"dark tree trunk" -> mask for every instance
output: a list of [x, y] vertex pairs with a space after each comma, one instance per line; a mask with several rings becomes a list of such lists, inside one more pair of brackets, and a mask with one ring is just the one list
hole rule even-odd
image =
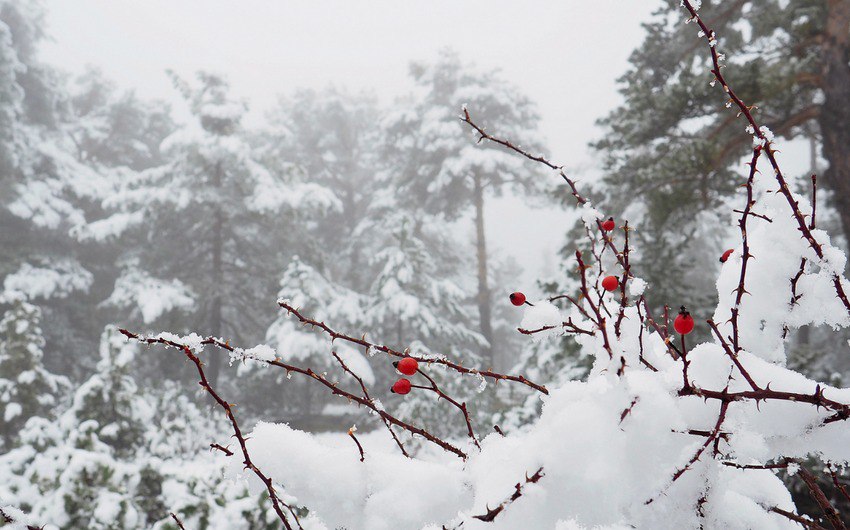
[[[213, 222], [212, 269], [212, 282], [210, 286], [212, 290], [212, 299], [210, 313], [210, 333], [216, 337], [222, 337], [222, 301], [221, 290], [223, 275], [222, 259], [223, 247], [223, 234], [224, 224], [223, 213], [216, 205]], [[212, 385], [216, 386], [221, 368], [221, 355], [211, 355], [209, 361], [207, 375]], [[221, 187], [222, 169], [219, 163], [215, 168], [214, 184], [217, 188]]]
[[832, 200], [841, 220], [843, 232], [846, 238], [850, 239], [850, 103], [850, 67], [848, 67], [848, 40], [850, 40], [850, 0], [827, 0], [828, 11], [825, 32], [821, 52], [824, 100], [819, 120], [823, 142], [823, 155], [830, 165], [824, 175], [823, 184], [833, 192]]
[[492, 365], [494, 361], [494, 354], [491, 315], [491, 302], [488, 278], [488, 270], [487, 253], [484, 220], [484, 192], [480, 176], [476, 174], [474, 178], [474, 195], [476, 238], [478, 287], [477, 302], [479, 311], [480, 331], [489, 344], [481, 352], [483, 357]]

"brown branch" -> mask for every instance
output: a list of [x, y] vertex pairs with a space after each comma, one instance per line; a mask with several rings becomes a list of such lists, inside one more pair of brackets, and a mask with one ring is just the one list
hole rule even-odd
[[476, 447], [480, 448], [480, 444], [474, 432], [468, 411], [466, 402], [460, 403], [442, 391], [437, 384], [434, 379], [421, 369], [418, 369], [417, 372], [427, 379], [431, 385], [430, 387], [423, 387], [427, 390], [434, 392], [438, 397], [446, 400], [447, 401], [460, 411], [467, 427], [467, 435]]
[[[332, 352], [333, 357], [334, 356], [345, 372], [349, 373], [358, 383], [360, 385], [364, 398], [370, 402], [374, 402], [373, 401], [364, 382], [361, 377], [350, 369], [339, 356], [336, 352]], [[403, 444], [394, 431], [393, 431], [392, 426], [388, 420], [382, 416], [379, 416], [386, 427], [394, 441], [404, 456], [409, 458], [410, 457]]]
[[292, 508], [278, 497], [271, 478], [264, 474], [253, 462], [248, 451], [245, 438], [232, 410], [231, 404], [224, 400], [211, 386], [204, 371], [202, 362], [189, 346], [178, 342], [162, 338], [146, 338], [125, 329], [118, 330], [129, 339], [149, 344], [158, 343], [178, 349], [195, 365], [200, 379], [199, 383], [202, 387], [216, 402], [225, 412], [241, 450], [245, 469], [250, 469], [264, 484], [276, 514], [287, 530], [292, 530], [289, 520], [283, 511], [283, 507], [289, 510], [297, 522], [298, 520]]
[[215, 443], [211, 443], [210, 446], [211, 449], [215, 449], [220, 451], [224, 453], [228, 457], [233, 455], [234, 453], [227, 448], [222, 446], [219, 444]]
[[812, 497], [817, 503], [832, 526], [836, 530], [847, 530], [843, 522], [838, 511], [835, 509], [818, 484], [816, 478], [801, 464], [797, 473], [806, 485], [809, 490]]
[[[673, 475], [671, 482], [663, 489], [666, 490], [669, 485], [675, 482], [697, 462], [707, 447], [718, 438], [722, 425], [725, 420], [729, 402], [722, 401], [717, 421], [714, 428], [700, 447], [684, 467], [678, 469]], [[651, 504], [657, 497], [653, 497], [645, 502], [646, 505]]]
[[623, 228], [624, 232], [624, 242], [622, 255], [623, 273], [619, 286], [621, 296], [619, 312], [615, 325], [615, 333], [618, 339], [620, 338], [620, 332], [622, 321], [625, 316], [625, 310], [628, 303], [628, 297], [626, 293], [627, 283], [630, 278], [631, 270], [629, 259], [630, 248], [629, 245], [629, 233], [631, 229], [627, 220]]
[[[721, 71], [719, 55], [716, 49], [717, 42], [715, 32], [707, 27], [692, 4], [692, 0], [682, 0], [682, 4], [689, 12], [692, 20], [696, 21], [709, 45], [709, 49], [713, 66], [712, 72], [724, 91], [729, 97], [729, 101], [739, 108], [739, 115], [743, 115], [753, 129], [753, 134], [763, 142], [765, 153], [773, 169], [780, 191], [788, 203], [802, 235], [816, 254], [819, 259], [824, 260], [824, 253], [821, 245], [814, 236], [811, 228], [805, 223], [805, 217], [801, 211], [798, 203], [794, 198], [791, 191], [775, 157], [775, 151], [770, 147], [770, 143], [751, 113], [753, 107], [749, 107], [739, 98], [728, 84]], [[837, 273], [833, 273], [832, 280], [836, 294], [850, 314], [850, 301], [845, 292], [840, 278]]]
[[542, 467], [537, 470], [535, 474], [530, 477], [526, 476], [524, 483], [519, 482], [514, 486], [515, 490], [513, 494], [502, 502], [496, 507], [491, 509], [488, 506], [485, 514], [473, 516], [476, 519], [486, 522], [491, 522], [509, 505], [514, 502], [522, 496], [524, 487], [528, 484], [536, 483], [544, 476]]
[[805, 528], [813, 530], [826, 530], [825, 528], [815, 522], [793, 513], [776, 507], [772, 507], [768, 510], [783, 516], [804, 526]]
[[463, 108], [463, 115], [460, 119], [472, 127], [479, 135], [479, 144], [483, 139], [500, 145], [519, 154], [524, 157], [542, 164], [553, 170], [557, 171], [570, 188], [573, 196], [578, 204], [582, 205], [588, 202], [588, 199], [582, 196], [578, 191], [575, 182], [567, 176], [563, 169], [563, 166], [557, 166], [542, 156], [536, 156], [529, 153], [516, 146], [508, 140], [500, 139], [492, 136], [487, 133], [483, 129], [473, 122], [467, 109]]
[[352, 438], [356, 445], [359, 451], [360, 455], [360, 461], [363, 462], [365, 461], [365, 456], [363, 447], [359, 441], [356, 437], [354, 433], [357, 427], [353, 426], [347, 430], [348, 436]]
[[730, 358], [754, 391], [760, 390], [760, 387], [755, 382], [746, 369], [744, 368], [739, 359], [737, 353], [732, 351], [728, 344], [722, 336], [713, 319], [708, 319], [707, 322], [715, 335], [718, 339], [725, 352]]
[[171, 512], [170, 515], [171, 517], [175, 522], [180, 530], [186, 530], [182, 522], [175, 513]]
[[847, 489], [846, 486], [839, 481], [838, 476], [832, 465], [828, 465], [828, 470], [831, 476], [833, 483], [838, 491], [842, 494], [847, 501], [850, 501], [850, 494]]
[[[433, 443], [463, 459], [467, 458], [466, 454], [460, 449], [425, 430], [408, 423], [390, 414], [376, 405], [373, 401], [338, 387], [338, 383], [329, 381], [324, 375], [317, 373], [311, 369], [288, 364], [279, 360], [256, 360], [263, 363], [281, 368], [289, 372], [294, 372], [309, 377], [325, 386], [334, 395], [346, 398], [368, 408], [394, 425], [398, 426]], [[143, 337], [126, 330], [119, 330], [127, 336], [144, 343], [153, 344], [157, 343], [182, 349], [185, 346], [176, 342], [159, 337]], [[213, 337], [207, 337], [200, 342], [204, 345], [213, 345], [233, 353], [239, 354], [237, 350], [228, 343]]]
[[283, 300], [279, 300], [278, 305], [297, 318], [303, 323], [320, 329], [334, 340], [339, 339], [347, 342], [376, 350], [398, 358], [411, 357], [420, 363], [431, 364], [439, 364], [463, 374], [478, 375], [498, 381], [503, 380], [511, 381], [523, 384], [545, 394], [549, 393], [545, 386], [537, 384], [520, 375], [508, 375], [486, 370], [470, 369], [441, 357], [434, 358], [417, 356], [395, 350], [387, 346], [370, 342], [363, 338], [358, 338], [341, 333], [332, 329], [323, 322], [317, 321], [303, 315], [299, 310]]
[[750, 168], [749, 174], [746, 184], [746, 205], [738, 222], [742, 240], [742, 257], [738, 287], [736, 289], [736, 297], [734, 306], [731, 309], [731, 321], [733, 332], [733, 347], [735, 355], [740, 349], [738, 316], [743, 296], [747, 292], [745, 288], [745, 284], [748, 260], [752, 257], [749, 251], [749, 241], [747, 231], [747, 220], [752, 207], [755, 202], [753, 195], [753, 187], [756, 171], [757, 173], [757, 163], [762, 151], [761, 146], [756, 146], [753, 150], [752, 160], [749, 162]]

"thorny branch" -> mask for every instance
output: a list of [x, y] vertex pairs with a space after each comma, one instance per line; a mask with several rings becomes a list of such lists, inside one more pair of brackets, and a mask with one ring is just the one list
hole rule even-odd
[[[689, 12], [692, 20], [696, 22], [709, 45], [709, 49], [713, 66], [711, 72], [729, 97], [729, 101], [739, 108], [739, 115], [743, 115], [753, 130], [753, 134], [764, 144], [764, 151], [773, 169], [780, 191], [787, 201], [801, 233], [820, 260], [824, 260], [822, 245], [816, 240], [810, 227], [805, 220], [805, 215], [801, 212], [799, 204], [793, 195], [775, 157], [775, 150], [771, 149], [770, 141], [751, 113], [754, 107], [748, 106], [738, 97], [728, 84], [721, 71], [721, 60], [716, 48], [717, 41], [715, 32], [707, 27], [690, 0], [682, 0], [682, 4]], [[833, 273], [833, 285], [837, 296], [845, 306], [846, 310], [850, 313], [850, 303], [844, 289], [841, 279], [837, 273]]]
[[485, 514], [473, 516], [476, 519], [486, 522], [492, 522], [506, 507], [520, 498], [523, 494], [523, 488], [527, 485], [537, 483], [544, 475], [542, 466], [530, 478], [527, 474], [524, 482], [519, 482], [514, 486], [515, 490], [511, 496], [506, 499], [493, 509], [487, 507], [487, 511]]
[[203, 369], [204, 364], [188, 345], [179, 343], [165, 338], [146, 338], [125, 329], [118, 330], [129, 339], [148, 344], [158, 343], [180, 350], [196, 367], [200, 380], [199, 384], [217, 403], [225, 412], [235, 436], [239, 444], [243, 458], [245, 469], [250, 469], [263, 483], [268, 493], [274, 509], [277, 515], [287, 530], [292, 530], [292, 526], [283, 510], [284, 507], [290, 512], [300, 529], [300, 523], [292, 508], [278, 497], [272, 479], [263, 473], [253, 462], [248, 451], [245, 438], [232, 410], [232, 405], [223, 399], [210, 384]]
[[175, 513], [171, 512], [170, 515], [171, 517], [175, 522], [180, 530], [186, 530], [182, 522], [179, 518]]
[[[274, 360], [267, 360], [253, 359], [259, 362], [281, 368], [289, 372], [293, 372], [309, 377], [325, 386], [332, 394], [345, 398], [369, 409], [390, 423], [408, 431], [412, 434], [420, 436], [463, 459], [466, 459], [468, 455], [460, 449], [448, 442], [443, 440], [424, 429], [417, 427], [398, 418], [377, 405], [370, 399], [339, 388], [338, 383], [328, 380], [325, 376], [310, 369], [288, 364], [278, 359]], [[146, 337], [121, 329], [120, 331], [128, 337], [143, 343], [152, 344], [157, 343], [182, 349], [188, 346], [160, 337]], [[213, 345], [239, 356], [239, 351], [228, 342], [224, 342], [214, 337], [209, 337], [201, 341], [201, 345]]]
[[338, 339], [388, 354], [396, 358], [411, 357], [420, 363], [429, 364], [438, 364], [463, 374], [478, 375], [498, 381], [504, 380], [516, 382], [526, 385], [544, 394], [549, 394], [545, 386], [532, 382], [521, 375], [507, 375], [488, 370], [483, 370], [467, 368], [458, 363], [453, 362], [443, 357], [425, 357], [417, 356], [408, 352], [401, 352], [384, 345], [373, 343], [365, 339], [365, 335], [359, 338], [335, 331], [324, 323], [305, 316], [299, 310], [284, 300], [279, 300], [278, 305], [297, 318], [304, 324], [320, 329], [334, 340]]

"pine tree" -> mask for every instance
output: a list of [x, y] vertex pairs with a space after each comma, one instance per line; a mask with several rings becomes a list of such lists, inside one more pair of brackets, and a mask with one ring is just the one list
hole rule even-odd
[[[174, 76], [175, 84], [189, 105], [193, 121], [167, 138], [161, 147], [166, 164], [140, 173], [119, 192], [112, 204], [117, 209], [107, 221], [119, 223], [131, 220], [127, 251], [122, 257], [125, 269], [110, 300], [115, 305], [138, 313], [151, 324], [175, 309], [193, 309], [192, 318], [176, 318], [176, 323], [202, 333], [248, 341], [257, 339], [268, 324], [267, 314], [272, 302], [262, 303], [274, 289], [271, 280], [285, 262], [287, 244], [298, 235], [293, 219], [300, 208], [309, 211], [334, 207], [333, 197], [296, 181], [293, 174], [269, 171], [258, 162], [259, 155], [250, 144], [240, 124], [247, 105], [231, 96], [226, 80], [213, 74], [199, 73], [196, 86]], [[220, 357], [213, 356], [207, 373], [214, 384], [221, 368]]]
[[455, 53], [444, 50], [434, 63], [414, 63], [410, 68], [417, 89], [411, 98], [397, 103], [398, 111], [385, 118], [385, 156], [390, 162], [393, 186], [399, 186], [399, 193], [431, 213], [453, 221], [471, 213], [475, 227], [474, 246], [475, 250], [477, 287], [476, 303], [479, 315], [479, 329], [488, 344], [481, 348], [481, 354], [491, 365], [498, 356], [498, 346], [494, 340], [492, 308], [489, 279], [491, 272], [484, 224], [486, 199], [507, 192], [520, 196], [541, 194], [540, 181], [534, 167], [490, 144], [480, 144], [470, 141], [469, 133], [457, 118], [466, 105], [479, 123], [500, 128], [500, 132], [510, 138], [519, 138], [533, 149], [538, 142], [536, 129], [538, 118], [531, 102], [496, 72], [488, 72], [462, 62]]
[[45, 342], [41, 328], [41, 312], [39, 308], [25, 301], [22, 296], [18, 296], [0, 321], [0, 450], [8, 450], [16, 445], [20, 431], [28, 419], [34, 416], [52, 417], [54, 411], [62, 400], [62, 393], [71, 385], [65, 377], [55, 375], [46, 370], [42, 363]]
[[[601, 121], [606, 135], [594, 145], [605, 158], [605, 189], [611, 214], [628, 219], [641, 228], [633, 234], [641, 254], [636, 255], [636, 271], [656, 287], [652, 295], [653, 306], [684, 303], [700, 311], [710, 307], [714, 299], [712, 277], [725, 240], [729, 240], [724, 204], [735, 197], [745, 169], [741, 160], [753, 146], [745, 123], [717, 99], [722, 88], [715, 86], [707, 54], [694, 38], [699, 28], [686, 24], [678, 1], [667, 0], [646, 26], [646, 40], [630, 55], [631, 66], [620, 80], [624, 104]], [[850, 234], [850, 169], [847, 108], [850, 68], [847, 63], [850, 1], [833, 2], [758, 0], [729, 2], [703, 1], [705, 12], [714, 14], [707, 22], [721, 36], [716, 49], [734, 58], [722, 71], [741, 98], [754, 108], [760, 120], [786, 142], [799, 138], [805, 146], [811, 139], [829, 166], [818, 181], [828, 192], [846, 234]]]

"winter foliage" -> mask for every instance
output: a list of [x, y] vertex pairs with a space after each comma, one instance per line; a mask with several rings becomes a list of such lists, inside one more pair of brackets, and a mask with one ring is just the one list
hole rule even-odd
[[[639, 51], [627, 78], [640, 80], [624, 121], [606, 119], [613, 133], [598, 145], [609, 152], [599, 203], [541, 151], [534, 105], [495, 72], [480, 72], [450, 52], [411, 67], [414, 92], [386, 108], [367, 95], [338, 90], [300, 91], [282, 100], [262, 131], [241, 123], [247, 107], [221, 75], [203, 72], [190, 79], [171, 74], [190, 118], [177, 124], [162, 106], [119, 93], [94, 70], [71, 81], [37, 62], [41, 10], [34, 4], [0, 0], [0, 222], [0, 306], [0, 527], [95, 529], [431, 529], [810, 528], [845, 527], [837, 506], [850, 499], [842, 480], [850, 458], [850, 393], [836, 377], [798, 368], [796, 339], [811, 329], [835, 338], [850, 326], [846, 254], [820, 225], [816, 176], [802, 190], [784, 173], [776, 137], [731, 72], [739, 65], [723, 55], [744, 46], [736, 26], [710, 28], [700, 16], [717, 5], [686, 0], [653, 29], [654, 49], [679, 35], [682, 14], [700, 29], [694, 46], [710, 60], [707, 96], [723, 95], [729, 121], [745, 131], [742, 166], [710, 164], [714, 148], [699, 122], [683, 125], [673, 108], [706, 117], [659, 88], [658, 71], [675, 69], [685, 91], [706, 69], [704, 63], [646, 65]], [[486, 201], [505, 192], [538, 199], [552, 189], [544, 179], [562, 183], [558, 192], [576, 202], [579, 220], [565, 256], [567, 278], [546, 283], [550, 298], [493, 301], [494, 285], [510, 275], [510, 264], [490, 261], [483, 226]], [[690, 191], [669, 182], [645, 197], [610, 186], [624, 179], [641, 190], [665, 179], [650, 174], [707, 167], [716, 172], [702, 190], [705, 203], [678, 234], [661, 226], [694, 204]], [[731, 245], [714, 277], [683, 293], [680, 281], [693, 272], [677, 254], [689, 252], [698, 231], [720, 231]], [[669, 262], [676, 285], [668, 286], [652, 267]], [[470, 243], [456, 234], [465, 221], [475, 227]], [[696, 138], [669, 134], [670, 127], [697, 130]], [[769, 15], [773, 2], [744, 2]], [[736, 29], [728, 44], [719, 29]], [[696, 329], [681, 326], [692, 312]]]

